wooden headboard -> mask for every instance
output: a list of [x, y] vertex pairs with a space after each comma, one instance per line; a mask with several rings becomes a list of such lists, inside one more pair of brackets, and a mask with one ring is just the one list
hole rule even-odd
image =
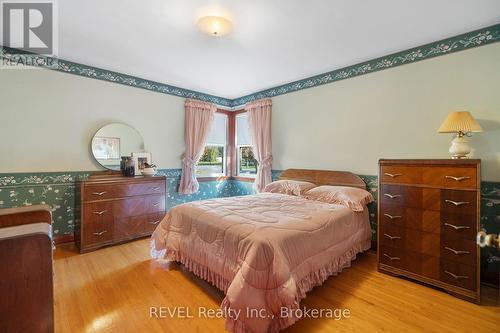
[[350, 172], [342, 171], [314, 170], [300, 169], [288, 169], [281, 173], [279, 180], [290, 180], [305, 181], [313, 183], [319, 186], [324, 185], [349, 186], [366, 189], [366, 184], [360, 177]]

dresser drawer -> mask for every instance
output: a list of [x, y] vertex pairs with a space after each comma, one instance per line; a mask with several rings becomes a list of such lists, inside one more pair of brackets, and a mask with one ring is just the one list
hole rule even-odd
[[454, 237], [447, 234], [443, 234], [441, 241], [441, 258], [447, 261], [449, 261], [472, 266], [476, 266], [477, 256], [477, 246], [474, 239], [465, 239], [458, 237]]
[[160, 213], [146, 215], [144, 221], [144, 232], [148, 234], [152, 233], [157, 227], [163, 219], [165, 217], [165, 213], [164, 212], [160, 212]]
[[477, 275], [476, 268], [473, 266], [466, 265], [444, 260], [441, 260], [440, 279], [441, 281], [452, 285], [471, 290], [476, 290], [477, 286]]
[[122, 192], [122, 196], [126, 197], [129, 196], [150, 195], [151, 194], [161, 194], [165, 193], [165, 183], [160, 181], [154, 182], [148, 182], [136, 183], [128, 185], [120, 185], [123, 187]]
[[409, 272], [434, 279], [439, 279], [440, 275], [440, 261], [438, 257], [406, 250], [384, 246], [380, 246], [380, 254], [379, 258], [380, 262], [386, 265], [408, 271]]
[[151, 213], [165, 212], [165, 196], [163, 195], [151, 195], [146, 197], [145, 196], [146, 203], [145, 205], [146, 209], [146, 213], [150, 214]]
[[477, 216], [475, 215], [451, 213], [447, 212], [442, 212], [440, 222], [441, 220], [441, 232], [452, 237], [471, 240], [475, 240], [477, 231]]
[[380, 234], [379, 241], [381, 246], [386, 246], [394, 248], [405, 249], [406, 236], [405, 232], [405, 228], [387, 223], [381, 225], [379, 230]]
[[400, 206], [405, 206], [406, 201], [407, 187], [400, 185], [382, 185], [380, 189], [380, 203], [385, 205]]
[[131, 239], [140, 235], [148, 235], [152, 233], [156, 228], [164, 217], [165, 213], [161, 213], [149, 214], [145, 215], [116, 219], [114, 225], [114, 239], [118, 241], [119, 240]]
[[380, 226], [389, 225], [398, 226], [422, 231], [432, 233], [440, 233], [440, 212], [438, 211], [425, 210], [417, 208], [408, 208], [400, 206], [380, 205]]
[[441, 208], [442, 212], [448, 213], [461, 214], [471, 215], [475, 216], [477, 213], [477, 191], [445, 190], [441, 190]]
[[406, 253], [404, 249], [380, 245], [379, 250], [380, 250], [379, 257], [379, 262], [387, 265], [393, 267], [401, 269], [406, 269], [405, 260]]
[[408, 251], [439, 257], [440, 253], [440, 234], [424, 232], [419, 230], [411, 229], [388, 225], [382, 225], [380, 228], [380, 245], [397, 248], [401, 248]]
[[457, 167], [435, 166], [415, 166], [407, 165], [403, 166], [391, 165], [383, 165], [380, 170], [380, 179], [382, 184], [404, 184], [432, 186], [448, 188], [463, 188], [472, 189], [477, 188], [477, 167]]
[[406, 208], [402, 206], [396, 206], [380, 204], [379, 209], [380, 210], [379, 215], [379, 222], [380, 226], [389, 225], [404, 227], [406, 224]]
[[475, 189], [477, 186], [477, 169], [474, 167], [425, 167], [423, 170], [423, 184], [447, 188], [460, 188]]
[[102, 201], [104, 202], [85, 203], [83, 209], [84, 220], [85, 225], [89, 224], [104, 223], [112, 223], [114, 216], [113, 203], [108, 201]]
[[384, 205], [390, 205], [403, 206], [413, 208], [417, 208], [440, 211], [440, 202], [441, 190], [433, 188], [429, 188], [395, 185], [382, 185], [380, 189], [380, 203]]
[[422, 173], [418, 167], [410, 166], [398, 166], [386, 165], [380, 167], [380, 180], [382, 184], [420, 184], [422, 181]]
[[121, 190], [120, 190], [119, 186], [115, 186], [108, 184], [100, 184], [96, 185], [88, 185], [84, 186], [84, 192], [82, 196], [83, 201], [93, 201], [110, 199], [120, 197]]
[[110, 242], [113, 238], [113, 221], [106, 221], [102, 222], [87, 223], [82, 229], [81, 228], [83, 241], [86, 246]]
[[155, 194], [164, 194], [166, 189], [165, 181], [144, 181], [143, 182], [124, 184], [118, 184], [110, 183], [91, 185], [87, 185], [84, 190], [83, 199], [85, 201], [90, 201], [110, 199]]
[[113, 227], [114, 229], [114, 240], [118, 241], [123, 240], [129, 239], [135, 237], [144, 233], [144, 216], [135, 216], [129, 217], [119, 218], [115, 219]]
[[147, 209], [146, 204], [147, 197], [141, 196], [137, 196], [135, 197], [129, 197], [124, 199], [118, 200], [113, 201], [114, 214], [116, 218], [121, 218], [137, 216], [143, 215], [148, 213]]

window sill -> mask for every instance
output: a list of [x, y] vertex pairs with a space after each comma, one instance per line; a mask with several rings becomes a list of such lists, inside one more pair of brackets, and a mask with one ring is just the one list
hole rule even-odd
[[225, 176], [215, 176], [213, 177], [197, 177], [197, 181], [200, 182], [220, 181], [235, 180], [243, 182], [254, 182], [256, 178], [251, 177], [233, 176], [235, 177]]
[[223, 181], [228, 180], [232, 177], [224, 176], [211, 176], [209, 177], [197, 177], [197, 181], [200, 182], [218, 181]]
[[239, 176], [235, 176], [233, 177], [232, 178], [232, 179], [244, 182], [253, 182], [255, 181], [255, 177], [249, 177]]

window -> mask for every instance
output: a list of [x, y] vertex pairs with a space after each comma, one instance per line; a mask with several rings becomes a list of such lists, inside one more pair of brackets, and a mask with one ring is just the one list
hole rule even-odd
[[255, 177], [257, 170], [257, 161], [255, 160], [253, 152], [251, 146], [249, 130], [248, 123], [248, 117], [246, 113], [241, 113], [236, 116], [236, 136], [237, 170], [237, 174], [240, 176]]
[[196, 177], [213, 177], [224, 176], [226, 173], [226, 159], [228, 118], [226, 114], [222, 113], [215, 113], [211, 131], [207, 139], [203, 154], [201, 156], [197, 164], [196, 171]]

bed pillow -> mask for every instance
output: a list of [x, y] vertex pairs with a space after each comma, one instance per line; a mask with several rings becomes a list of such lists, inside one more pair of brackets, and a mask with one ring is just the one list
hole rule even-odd
[[343, 186], [318, 186], [306, 192], [304, 195], [307, 199], [325, 202], [328, 203], [344, 205], [350, 208], [354, 211], [363, 211], [366, 205], [374, 201], [373, 196], [367, 191], [363, 189]]
[[303, 181], [285, 180], [279, 180], [268, 184], [264, 189], [264, 192], [277, 193], [299, 196], [303, 195], [306, 192], [317, 186], [312, 183]]

